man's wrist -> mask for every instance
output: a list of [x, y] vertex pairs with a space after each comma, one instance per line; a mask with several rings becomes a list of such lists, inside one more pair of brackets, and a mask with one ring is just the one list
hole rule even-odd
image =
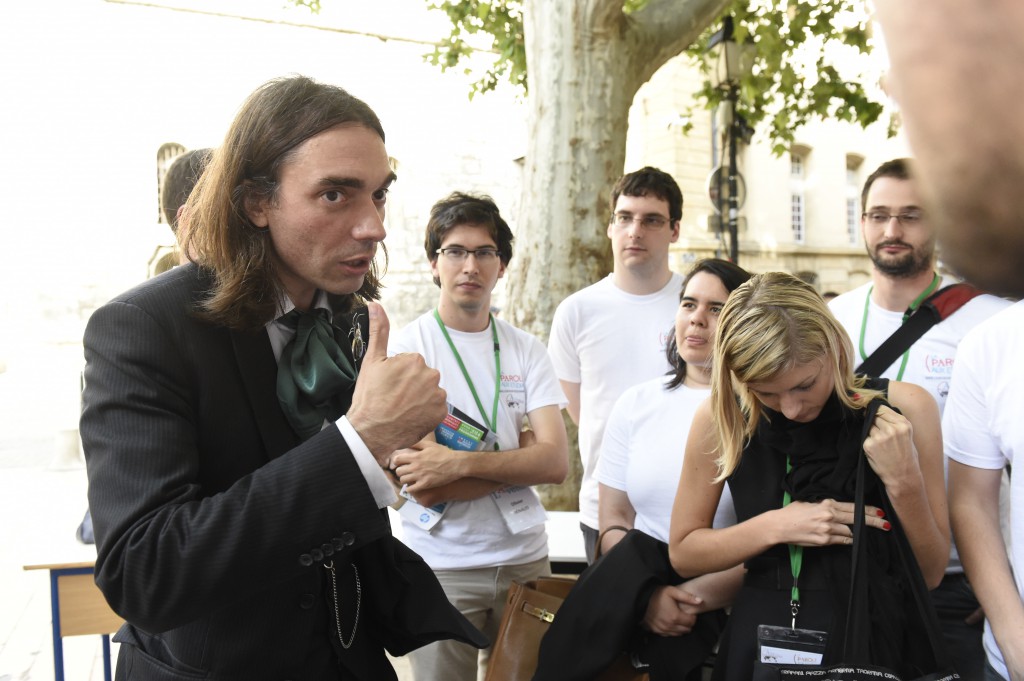
[[390, 478], [376, 469], [383, 467], [357, 431], [347, 417], [343, 416], [334, 423], [338, 430], [348, 445], [354, 460], [368, 483], [378, 506], [382, 508], [394, 502], [395, 495], [390, 482]]

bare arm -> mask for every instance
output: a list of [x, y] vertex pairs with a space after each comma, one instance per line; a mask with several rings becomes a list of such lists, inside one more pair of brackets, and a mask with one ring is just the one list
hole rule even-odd
[[742, 584], [744, 575], [746, 571], [742, 564], [726, 570], [699, 576], [689, 580], [682, 585], [684, 589], [701, 600], [699, 612], [706, 612], [722, 608], [731, 605]]
[[417, 503], [424, 506], [430, 506], [449, 501], [468, 501], [484, 497], [502, 488], [503, 484], [492, 481], [475, 478], [464, 478], [453, 482], [427, 489], [422, 489], [412, 493]]
[[676, 586], [665, 586], [656, 588], [649, 602], [642, 625], [646, 629], [661, 636], [678, 636], [690, 632], [696, 621], [697, 615], [731, 605], [742, 584], [745, 569], [740, 565], [725, 571], [700, 576]]
[[1007, 551], [1000, 528], [999, 502], [1001, 470], [976, 468], [949, 460], [950, 514], [960, 557], [973, 588], [984, 610], [1013, 681], [1024, 681], [1024, 606], [1015, 584], [1007, 557]]
[[[770, 510], [728, 528], [712, 529], [712, 523], [724, 482], [712, 483], [717, 474], [714, 449], [717, 445], [709, 401], [698, 408], [687, 442], [683, 468], [672, 514], [669, 546], [670, 558], [674, 568], [681, 576], [694, 576], [723, 571], [736, 566], [777, 544], [785, 543], [806, 546], [842, 545], [850, 543], [854, 504], [828, 499], [817, 503], [794, 502], [783, 508]], [[878, 508], [869, 506], [864, 509], [868, 527], [882, 529], [885, 522], [877, 513]]]
[[[432, 506], [440, 503], [459, 500], [464, 501], [480, 498], [500, 489], [503, 485], [496, 482], [472, 478], [464, 478], [433, 488], [420, 490], [414, 497], [417, 503], [424, 506]], [[430, 433], [414, 446], [410, 448], [396, 451], [389, 459], [389, 477], [395, 487], [396, 492], [400, 492], [402, 485], [396, 471], [395, 455], [403, 453], [411, 454], [429, 447], [438, 447], [434, 433]], [[392, 508], [399, 509], [406, 499], [399, 495], [399, 500]], [[521, 434], [521, 441], [533, 434], [528, 431]]]
[[[611, 527], [620, 527], [630, 529], [634, 527], [636, 513], [625, 491], [610, 487], [601, 483], [599, 487], [599, 529], [602, 534]], [[614, 530], [609, 532], [602, 537], [602, 545], [598, 548], [602, 554], [606, 553], [622, 539], [626, 532]]]
[[912, 384], [893, 382], [888, 389], [891, 403], [903, 412], [903, 416], [886, 407], [881, 408], [864, 446], [868, 461], [885, 486], [895, 511], [908, 537], [929, 588], [935, 588], [942, 579], [949, 558], [950, 536], [943, 470], [941, 427], [938, 409], [932, 397], [920, 387]]
[[714, 449], [717, 445], [709, 402], [704, 402], [696, 411], [686, 444], [684, 461], [671, 518], [669, 548], [670, 558], [674, 569], [682, 576], [695, 576], [722, 571], [742, 564], [746, 559], [763, 551], [775, 542], [767, 542], [763, 532], [751, 531], [754, 520], [719, 530], [712, 529], [713, 518], [719, 502], [724, 482], [712, 483], [717, 474]]
[[571, 382], [559, 379], [563, 391], [568, 401], [566, 409], [574, 424], [579, 425], [580, 409], [580, 383]]
[[427, 446], [420, 450], [397, 452], [392, 459], [392, 464], [402, 483], [408, 485], [407, 490], [415, 496], [426, 490], [439, 487], [462, 479], [473, 478], [506, 485], [560, 484], [568, 472], [568, 444], [564, 425], [558, 406], [549, 405], [532, 411], [528, 414], [533, 433], [531, 443], [516, 449], [502, 452], [486, 451], [454, 451], [440, 445]]

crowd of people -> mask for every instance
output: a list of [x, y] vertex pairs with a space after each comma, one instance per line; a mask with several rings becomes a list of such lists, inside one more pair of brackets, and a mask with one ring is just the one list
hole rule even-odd
[[[423, 249], [439, 294], [436, 307], [393, 334], [381, 305], [375, 256], [384, 239], [383, 216], [394, 171], [388, 161], [383, 127], [370, 107], [340, 88], [297, 76], [269, 82], [248, 97], [220, 147], [184, 158], [182, 174], [169, 179], [164, 208], [180, 242], [181, 264], [119, 296], [93, 314], [86, 331], [82, 434], [97, 547], [96, 583], [126, 623], [119, 633], [118, 679], [396, 679], [386, 655], [409, 655], [416, 681], [473, 681], [486, 665], [511, 585], [551, 574], [543, 504], [531, 486], [565, 480], [570, 450], [562, 410], [579, 426], [581, 529], [589, 566], [542, 643], [536, 680], [585, 678], [626, 648], [654, 679], [698, 679], [715, 650], [713, 679], [778, 679], [776, 661], [795, 631], [816, 664], [855, 663], [895, 670], [908, 679], [952, 665], [964, 679], [1024, 679], [1024, 568], [1023, 489], [1009, 467], [1024, 438], [1015, 410], [1013, 352], [1024, 334], [1023, 304], [967, 289], [938, 268], [934, 214], [909, 159], [884, 163], [864, 183], [861, 230], [872, 268], [871, 282], [827, 300], [814, 287], [784, 272], [750, 273], [723, 259], [700, 260], [684, 276], [669, 267], [669, 247], [679, 239], [684, 195], [671, 175], [651, 166], [623, 175], [610, 191], [607, 231], [614, 263], [611, 275], [563, 300], [553, 317], [548, 345], [494, 315], [492, 293], [513, 259], [513, 234], [493, 199], [456, 191], [431, 207]], [[940, 651], [920, 644], [925, 622], [907, 604], [919, 582], [944, 636]], [[964, 299], [912, 338], [903, 331], [952, 288]], [[392, 536], [387, 506], [401, 516], [403, 543]], [[873, 597], [855, 600], [850, 589], [867, 581]], [[1000, 490], [1010, 494], [1010, 517], [1000, 513]], [[896, 342], [895, 360], [879, 359]]]

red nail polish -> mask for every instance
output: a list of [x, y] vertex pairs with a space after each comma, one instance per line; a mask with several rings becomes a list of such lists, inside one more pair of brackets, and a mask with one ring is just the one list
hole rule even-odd
[[891, 529], [891, 524], [887, 521], [883, 523], [883, 529], [888, 531], [889, 530]]
[[877, 516], [880, 517], [884, 517], [885, 515], [884, 511], [881, 509], [877, 509], [876, 512]]

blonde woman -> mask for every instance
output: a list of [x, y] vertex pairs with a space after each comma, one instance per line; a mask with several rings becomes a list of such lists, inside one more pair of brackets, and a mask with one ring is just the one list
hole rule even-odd
[[[862, 446], [870, 466], [866, 495], [866, 543], [871, 600], [866, 604], [871, 658], [860, 662], [905, 670], [915, 665], [914, 638], [903, 601], [908, 570], [917, 569], [900, 561], [890, 532], [897, 519], [905, 532], [929, 589], [939, 583], [947, 561], [950, 540], [943, 479], [938, 409], [930, 395], [915, 385], [854, 376], [851, 368], [852, 344], [817, 292], [799, 279], [779, 272], [756, 276], [732, 293], [719, 319], [714, 351], [711, 399], [697, 410], [690, 433], [670, 528], [671, 565], [684, 577], [712, 573], [745, 563], [747, 572], [720, 649], [714, 678], [729, 681], [772, 678], [763, 664], [780, 651], [758, 633], [759, 624], [827, 633], [821, 664], [839, 662], [849, 592], [855, 474], [867, 406], [874, 400], [884, 400]], [[738, 523], [730, 528], [712, 529], [713, 515], [727, 481], [734, 501]], [[883, 513], [883, 492], [888, 495], [895, 519]]]

